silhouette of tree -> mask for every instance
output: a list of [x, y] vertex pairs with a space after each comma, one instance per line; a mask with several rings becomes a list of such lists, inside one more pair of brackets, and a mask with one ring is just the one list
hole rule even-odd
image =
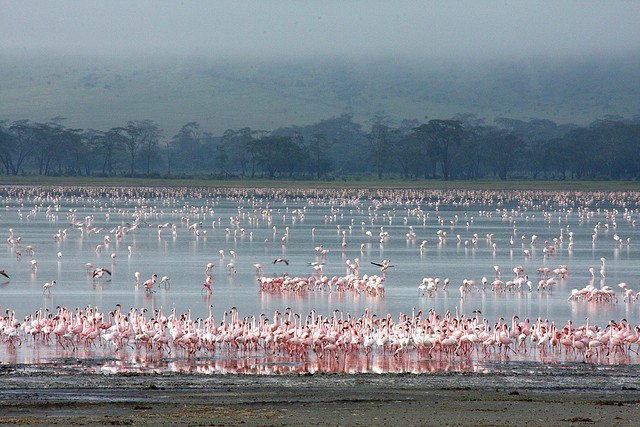
[[251, 161], [251, 154], [252, 150], [250, 146], [253, 142], [255, 134], [249, 127], [245, 127], [238, 130], [229, 129], [225, 131], [222, 137], [222, 147], [228, 154], [233, 166], [238, 167], [242, 178], [246, 176], [247, 170]]
[[372, 120], [372, 127], [367, 139], [369, 142], [369, 151], [378, 179], [382, 179], [383, 175], [389, 161], [391, 155], [390, 144], [391, 146], [389, 131], [389, 119], [385, 116], [375, 116]]
[[157, 153], [159, 149], [159, 140], [161, 133], [159, 127], [151, 120], [144, 120], [142, 121], [129, 121], [126, 128], [126, 145], [128, 149], [130, 158], [130, 174], [133, 175], [135, 171], [136, 156], [139, 151], [144, 158], [147, 176], [150, 172], [151, 160]]
[[494, 171], [501, 180], [506, 180], [509, 172], [513, 167], [517, 151], [522, 148], [522, 140], [514, 133], [502, 130], [494, 130], [487, 135], [487, 148], [492, 167]]
[[6, 122], [0, 122], [0, 161], [2, 164], [5, 173], [8, 175], [13, 172], [12, 159], [12, 155], [15, 148], [15, 137], [9, 129], [4, 127]]
[[302, 150], [299, 144], [295, 142], [289, 137], [285, 137], [269, 135], [265, 135], [257, 141], [257, 160], [262, 169], [266, 172], [269, 178], [274, 178], [277, 173], [287, 173], [290, 177], [296, 172], [302, 170], [303, 166]]
[[7, 169], [12, 175], [17, 175], [33, 152], [35, 137], [35, 131], [29, 120], [18, 120], [13, 122], [9, 127], [9, 131], [12, 137], [7, 140], [8, 144], [8, 150], [4, 153]]
[[417, 136], [425, 141], [428, 156], [435, 161], [439, 163], [443, 176], [443, 180], [449, 180], [451, 173], [451, 162], [453, 149], [459, 146], [464, 135], [464, 129], [460, 120], [446, 120], [434, 119], [425, 124], [421, 125], [415, 129]]
[[171, 146], [168, 155], [168, 161], [170, 165], [175, 164], [179, 170], [185, 170], [193, 172], [199, 169], [201, 165], [201, 160], [199, 157], [199, 150], [201, 143], [201, 139], [202, 133], [200, 129], [200, 125], [196, 122], [189, 122], [181, 127], [180, 131], [171, 139]]
[[329, 140], [324, 133], [314, 132], [310, 138], [307, 146], [310, 158], [310, 165], [311, 171], [315, 173], [316, 177], [319, 179], [327, 175], [333, 166], [333, 162], [328, 157], [327, 153], [331, 146], [337, 142], [334, 140]]
[[102, 173], [104, 174], [113, 175], [116, 163], [117, 164], [119, 152], [126, 147], [126, 128], [120, 127], [113, 127], [104, 133], [96, 142], [98, 146], [97, 151], [101, 153], [103, 157]]

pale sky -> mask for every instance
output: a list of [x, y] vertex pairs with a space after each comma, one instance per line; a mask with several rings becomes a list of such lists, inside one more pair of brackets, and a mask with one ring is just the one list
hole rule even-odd
[[208, 57], [238, 56], [243, 58], [342, 55], [365, 57], [407, 56], [421, 58], [450, 57], [573, 56], [615, 54], [640, 51], [640, 1], [537, 0], [533, 1], [424, 1], [328, 0], [306, 1], [265, 0], [198, 1], [130, 0], [126, 1], [60, 0], [0, 0], [0, 54], [18, 53], [37, 54], [44, 52], [101, 55], [196, 55]]

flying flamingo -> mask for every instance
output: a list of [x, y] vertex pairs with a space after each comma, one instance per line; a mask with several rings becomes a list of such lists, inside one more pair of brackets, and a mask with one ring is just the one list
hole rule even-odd
[[390, 260], [384, 260], [379, 263], [375, 262], [371, 262], [372, 265], [375, 265], [380, 267], [381, 272], [386, 272], [387, 269], [391, 267], [395, 267], [394, 265], [390, 264]]
[[101, 267], [99, 267], [93, 271], [93, 275], [91, 276], [95, 279], [98, 279], [102, 278], [105, 273], [110, 275], [111, 277], [111, 273], [107, 268]]

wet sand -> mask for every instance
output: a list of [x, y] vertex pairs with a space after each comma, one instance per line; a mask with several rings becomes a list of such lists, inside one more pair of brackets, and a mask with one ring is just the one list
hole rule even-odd
[[31, 373], [14, 365], [0, 365], [0, 424], [41, 425], [274, 425], [342, 425], [535, 426], [632, 426], [640, 424], [640, 384], [636, 371], [610, 369], [600, 371], [587, 366], [579, 369], [523, 371], [498, 373], [368, 374], [268, 375], [122, 374], [109, 375], [72, 371]]

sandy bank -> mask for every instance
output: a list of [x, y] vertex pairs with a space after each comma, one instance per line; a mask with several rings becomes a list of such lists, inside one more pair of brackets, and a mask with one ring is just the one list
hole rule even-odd
[[503, 374], [363, 375], [250, 376], [238, 375], [104, 375], [81, 373], [19, 373], [4, 364], [0, 370], [0, 424], [43, 425], [128, 425], [132, 424], [171, 425], [418, 425], [480, 426], [637, 425], [640, 419], [640, 391], [630, 384], [640, 384], [635, 375], [617, 371], [544, 374], [507, 373]]

